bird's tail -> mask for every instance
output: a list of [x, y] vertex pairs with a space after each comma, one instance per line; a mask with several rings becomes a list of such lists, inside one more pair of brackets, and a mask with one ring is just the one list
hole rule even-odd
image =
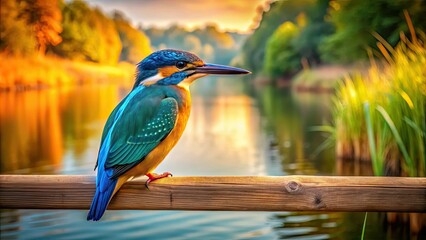
[[90, 220], [97, 221], [102, 217], [108, 205], [110, 200], [112, 197], [117, 183], [117, 179], [108, 179], [109, 183], [108, 183], [106, 188], [102, 189], [101, 187], [97, 187], [96, 192], [91, 205], [87, 218], [88, 222]]

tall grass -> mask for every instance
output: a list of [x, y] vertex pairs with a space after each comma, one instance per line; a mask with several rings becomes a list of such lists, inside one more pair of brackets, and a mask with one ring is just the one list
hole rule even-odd
[[426, 48], [424, 35], [410, 41], [402, 34], [400, 43], [394, 48], [379, 38], [378, 46], [387, 61], [378, 63], [373, 60], [367, 74], [348, 77], [338, 87], [335, 103], [334, 119], [336, 124], [336, 138], [338, 143], [340, 156], [351, 155], [363, 159], [371, 159], [375, 175], [393, 175], [426, 176], [426, 158], [425, 154], [426, 132], [425, 114], [426, 100]]
[[364, 240], [365, 236], [366, 225], [367, 221], [368, 212], [366, 212], [364, 218], [363, 226], [361, 234], [361, 240]]

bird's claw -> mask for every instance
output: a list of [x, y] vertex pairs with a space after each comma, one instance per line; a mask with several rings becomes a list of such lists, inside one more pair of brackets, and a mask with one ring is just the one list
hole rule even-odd
[[166, 177], [170, 177], [168, 176], [172, 177], [173, 175], [173, 174], [169, 172], [165, 172], [161, 174], [149, 173], [145, 175], [148, 177], [148, 178], [146, 182], [145, 181], [145, 186], [149, 191], [149, 183], [150, 183], [158, 179], [164, 178]]

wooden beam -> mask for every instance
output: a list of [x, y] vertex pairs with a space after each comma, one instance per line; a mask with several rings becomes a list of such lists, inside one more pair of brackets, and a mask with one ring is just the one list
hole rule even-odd
[[[109, 205], [109, 209], [166, 210], [214, 210], [237, 211], [379, 211], [406, 212], [426, 212], [426, 178], [384, 177], [336, 177], [312, 176], [248, 177], [232, 177], [175, 177], [159, 180], [150, 184], [150, 191], [145, 188], [145, 179], [134, 180], [125, 184]], [[95, 176], [25, 175], [0, 175], [0, 208], [63, 209], [89, 209], [95, 189]]]

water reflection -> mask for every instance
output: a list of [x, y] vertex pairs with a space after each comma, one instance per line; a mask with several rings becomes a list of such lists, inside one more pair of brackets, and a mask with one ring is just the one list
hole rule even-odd
[[0, 100], [2, 107], [0, 111], [0, 140], [1, 147], [0, 156], [2, 172], [38, 167], [60, 163], [63, 151], [63, 138], [61, 128], [61, 123], [59, 117], [59, 99], [57, 91], [39, 92], [35, 91], [27, 93], [4, 93], [0, 94]]
[[266, 87], [260, 92], [259, 97], [263, 113], [268, 120], [267, 130], [270, 136], [271, 159], [277, 158], [282, 159], [283, 172], [286, 174], [304, 174], [308, 175], [323, 174], [334, 174], [335, 163], [334, 150], [330, 148], [318, 152], [318, 148], [328, 135], [323, 133], [314, 132], [309, 130], [312, 126], [316, 126], [330, 124], [330, 110], [331, 100], [330, 95], [315, 95], [303, 93], [293, 93], [287, 89], [278, 89], [271, 87]]
[[260, 148], [262, 142], [259, 135], [260, 127], [259, 113], [253, 106], [253, 100], [248, 97], [243, 95], [223, 96], [201, 96], [194, 93], [193, 100], [193, 109], [187, 127], [181, 140], [158, 169], [159, 172], [173, 169], [173, 171], [183, 175], [266, 175], [262, 158]]
[[0, 93], [1, 108], [0, 113], [0, 142], [1, 150], [0, 155], [1, 169], [3, 173], [7, 172], [22, 173], [50, 172], [59, 169], [64, 163], [64, 154], [70, 154], [75, 161], [80, 161], [82, 156], [89, 148], [89, 143], [92, 138], [98, 139], [101, 132], [101, 128], [110, 112], [119, 99], [117, 92], [117, 87], [104, 85], [96, 87], [85, 86], [78, 89], [68, 89], [22, 92], [12, 92]]
[[293, 213], [289, 212], [287, 213], [277, 214], [271, 223], [275, 224], [274, 229], [282, 238], [295, 238], [303, 236], [310, 236], [305, 239], [332, 239], [342, 234], [342, 218], [341, 214], [337, 213], [328, 214], [322, 213], [311, 213], [307, 212], [302, 214], [298, 213]]

